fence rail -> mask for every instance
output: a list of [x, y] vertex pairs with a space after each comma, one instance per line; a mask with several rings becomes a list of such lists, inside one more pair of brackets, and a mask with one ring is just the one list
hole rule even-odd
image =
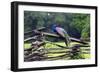
[[[44, 37], [49, 36], [57, 38], [61, 38], [59, 37], [61, 36], [51, 33], [44, 32], [40, 31], [46, 28], [39, 28], [41, 29], [26, 32], [26, 33], [23, 34], [26, 35], [30, 35], [28, 34], [32, 32], [37, 33], [32, 37], [30, 37], [24, 40], [24, 42], [31, 41], [29, 40], [33, 40], [38, 41], [36, 40], [39, 39], [41, 39], [42, 43], [39, 41], [37, 42], [39, 43], [34, 44], [34, 45], [32, 44], [30, 48], [25, 48], [24, 51], [24, 60], [25, 62], [34, 61], [50, 60], [67, 59], [83, 59], [83, 57], [79, 55], [82, 54], [90, 54], [90, 49], [88, 48], [84, 48], [84, 49], [81, 47], [90, 47], [87, 42], [86, 42], [82, 40], [70, 37], [70, 39], [73, 43], [73, 41], [76, 42], [80, 43], [81, 44], [77, 44], [71, 47], [68, 47], [53, 43], [54, 42], [47, 41], [43, 39]], [[57, 46], [60, 48], [45, 48], [46, 43], [49, 43]], [[54, 54], [52, 55], [59, 54], [56, 56], [47, 56], [51, 54], [52, 54]], [[43, 48], [39, 48], [42, 46], [44, 46]], [[34, 41], [31, 43], [36, 43]]]

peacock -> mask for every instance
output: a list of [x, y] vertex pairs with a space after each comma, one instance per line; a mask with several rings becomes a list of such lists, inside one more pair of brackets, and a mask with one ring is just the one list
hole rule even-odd
[[66, 30], [65, 32], [65, 29], [64, 29], [58, 25], [56, 24], [52, 24], [51, 26], [51, 30], [55, 33], [57, 34], [64, 39], [66, 46], [69, 47], [70, 45], [70, 39], [68, 34]]

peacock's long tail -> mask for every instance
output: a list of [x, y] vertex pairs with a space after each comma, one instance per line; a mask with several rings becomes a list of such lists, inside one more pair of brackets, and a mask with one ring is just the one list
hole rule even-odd
[[67, 47], [70, 47], [70, 40], [69, 39], [65, 39], [65, 43]]
[[67, 47], [70, 47], [70, 44], [71, 40], [69, 39], [69, 35], [67, 34], [65, 38], [65, 43]]

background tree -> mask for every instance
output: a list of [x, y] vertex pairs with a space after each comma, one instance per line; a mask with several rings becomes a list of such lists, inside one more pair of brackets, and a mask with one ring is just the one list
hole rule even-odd
[[[53, 23], [57, 23], [66, 30], [71, 37], [80, 38], [84, 38], [82, 39], [89, 38], [90, 36], [90, 15], [88, 14], [72, 13], [67, 13], [53, 12], [46, 12], [32, 11], [24, 11], [24, 32], [30, 31], [36, 29], [40, 27], [45, 27], [49, 26]], [[48, 31], [50, 30], [45, 30]]]

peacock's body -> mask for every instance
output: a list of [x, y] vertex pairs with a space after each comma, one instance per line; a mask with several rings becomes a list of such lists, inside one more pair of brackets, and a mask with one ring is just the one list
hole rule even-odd
[[60, 27], [55, 24], [53, 24], [51, 30], [52, 28], [52, 31], [59, 35], [63, 38], [64, 38], [66, 46], [69, 47], [70, 43], [69, 35], [68, 34], [64, 29]]

